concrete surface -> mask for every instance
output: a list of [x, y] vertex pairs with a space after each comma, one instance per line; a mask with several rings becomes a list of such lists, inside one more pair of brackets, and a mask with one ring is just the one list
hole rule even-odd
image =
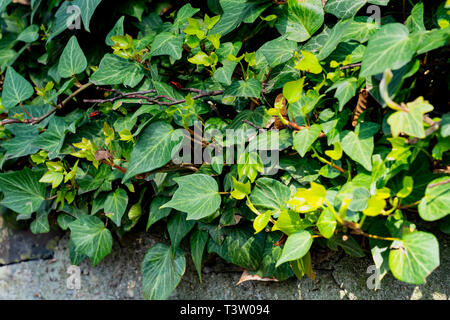
[[[70, 265], [68, 249], [68, 234], [53, 233], [49, 235], [34, 236], [27, 231], [10, 230], [5, 228], [0, 215], [0, 299], [142, 299], [140, 264], [147, 249], [158, 241], [152, 236], [145, 233], [137, 233], [126, 238], [121, 243], [115, 241], [112, 253], [95, 268], [86, 260], [80, 265], [81, 275], [81, 288], [77, 290], [67, 289], [67, 279], [71, 276], [68, 272]], [[236, 286], [240, 278], [241, 271], [217, 258], [210, 260], [203, 270], [203, 284], [199, 283], [198, 277], [189, 257], [187, 270], [180, 284], [169, 299], [334, 299], [450, 299], [450, 238], [440, 233], [441, 266], [428, 278], [427, 284], [420, 286], [409, 285], [399, 282], [389, 275], [384, 278], [378, 291], [367, 289], [366, 282], [370, 274], [366, 273], [367, 267], [373, 264], [369, 258], [352, 258], [344, 255], [340, 252], [319, 252], [319, 257], [312, 256], [317, 276], [315, 280], [305, 278], [301, 280], [292, 279], [281, 283], [248, 281]]]

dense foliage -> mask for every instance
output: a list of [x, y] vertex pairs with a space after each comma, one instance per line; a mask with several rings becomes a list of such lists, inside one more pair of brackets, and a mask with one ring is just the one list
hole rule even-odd
[[[167, 299], [184, 275], [188, 250], [201, 280], [201, 265], [209, 252], [245, 269], [252, 279], [286, 279], [294, 276], [315, 278], [310, 252], [318, 245], [359, 257], [372, 254], [379, 281], [390, 271], [399, 280], [420, 285], [439, 264], [439, 246], [436, 236], [415, 226], [439, 220], [441, 232], [450, 233], [450, 181], [449, 177], [450, 119], [447, 84], [450, 1], [346, 0], [214, 0], [202, 1], [0, 0], [0, 67], [1, 113], [0, 174], [1, 204], [20, 220], [30, 220], [33, 233], [48, 233], [52, 227], [70, 231], [70, 259], [75, 266], [88, 257], [95, 266], [112, 251], [113, 238], [119, 239], [128, 231], [146, 227], [148, 233], [163, 225], [167, 237], [147, 251], [142, 264], [144, 296], [149, 299]], [[200, 161], [188, 158], [200, 154]]]

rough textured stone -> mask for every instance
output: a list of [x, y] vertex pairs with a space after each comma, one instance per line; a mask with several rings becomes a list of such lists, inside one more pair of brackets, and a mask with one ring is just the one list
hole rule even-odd
[[[236, 268], [217, 258], [208, 262], [203, 269], [203, 284], [199, 283], [197, 274], [188, 256], [187, 272], [170, 299], [253, 299], [257, 300], [270, 299], [441, 299], [449, 299], [450, 269], [450, 237], [440, 234], [441, 265], [429, 278], [427, 283], [421, 286], [407, 285], [396, 280], [390, 275], [386, 276], [378, 291], [369, 290], [365, 284], [369, 275], [365, 271], [373, 262], [368, 258], [359, 259], [324, 250], [317, 250], [313, 257], [317, 276], [315, 280], [305, 278], [301, 280], [292, 279], [284, 282], [259, 282], [249, 281], [236, 286], [241, 274]], [[155, 243], [162, 240], [146, 233], [138, 233], [115, 242], [112, 253], [94, 269], [88, 260], [80, 264], [81, 276], [81, 290], [67, 290], [68, 269], [70, 265], [68, 249], [68, 235], [54, 238], [53, 258], [49, 260], [40, 259], [0, 266], [0, 299], [142, 299], [140, 265], [145, 252]]]

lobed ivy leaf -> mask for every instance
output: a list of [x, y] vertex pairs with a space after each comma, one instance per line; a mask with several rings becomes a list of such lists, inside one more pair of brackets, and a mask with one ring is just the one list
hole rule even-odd
[[22, 103], [33, 95], [34, 91], [32, 85], [23, 77], [15, 71], [12, 67], [8, 67], [6, 73], [3, 87], [1, 103], [6, 109], [10, 109], [14, 108], [17, 104]]
[[174, 180], [179, 186], [171, 200], [162, 206], [160, 208], [172, 208], [187, 213], [187, 220], [198, 220], [211, 215], [220, 207], [221, 201], [217, 183], [213, 178], [204, 174], [193, 174], [181, 177], [174, 178]]
[[71, 233], [70, 238], [73, 243], [75, 251], [79, 254], [88, 256], [91, 260], [94, 267], [107, 255], [111, 252], [113, 241], [112, 236], [110, 232], [99, 218], [95, 216], [89, 216], [85, 215], [70, 223], [69, 226]]
[[180, 132], [175, 130], [171, 125], [160, 121], [151, 124], [142, 132], [137, 141], [132, 152], [126, 174], [125, 175], [122, 180], [124, 182], [137, 175], [146, 172], [159, 168], [165, 165], [169, 162], [176, 151], [178, 151], [179, 146], [182, 141], [182, 136]]
[[29, 216], [38, 210], [46, 198], [46, 185], [39, 182], [45, 170], [31, 170], [27, 167], [22, 170], [8, 173], [0, 173], [0, 189], [3, 193], [4, 197], [0, 204], [18, 213]]
[[118, 227], [121, 225], [121, 221], [124, 214], [126, 210], [128, 203], [128, 196], [126, 191], [122, 188], [118, 188], [113, 192], [109, 193], [105, 200], [104, 207], [105, 215], [111, 219]]

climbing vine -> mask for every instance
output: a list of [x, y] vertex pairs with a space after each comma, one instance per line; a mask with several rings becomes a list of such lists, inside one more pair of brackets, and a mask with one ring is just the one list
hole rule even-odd
[[143, 294], [148, 299], [167, 299], [183, 277], [187, 260], [191, 258], [202, 281], [202, 263], [210, 253], [244, 269], [250, 279], [277, 280], [315, 275], [310, 252], [319, 246], [342, 251], [354, 257], [373, 256], [378, 282], [390, 271], [398, 280], [421, 285], [440, 262], [438, 241], [427, 226], [436, 220], [442, 233], [450, 233], [450, 116], [446, 97], [448, 82], [449, 1], [329, 0], [228, 0], [188, 1], [0, 0], [0, 169], [1, 205], [19, 220], [29, 221], [32, 233], [45, 233], [56, 227], [70, 232], [70, 260], [75, 266], [88, 258], [95, 267], [112, 251], [113, 243], [132, 230], [163, 231], [161, 242], [149, 248], [142, 262]]

